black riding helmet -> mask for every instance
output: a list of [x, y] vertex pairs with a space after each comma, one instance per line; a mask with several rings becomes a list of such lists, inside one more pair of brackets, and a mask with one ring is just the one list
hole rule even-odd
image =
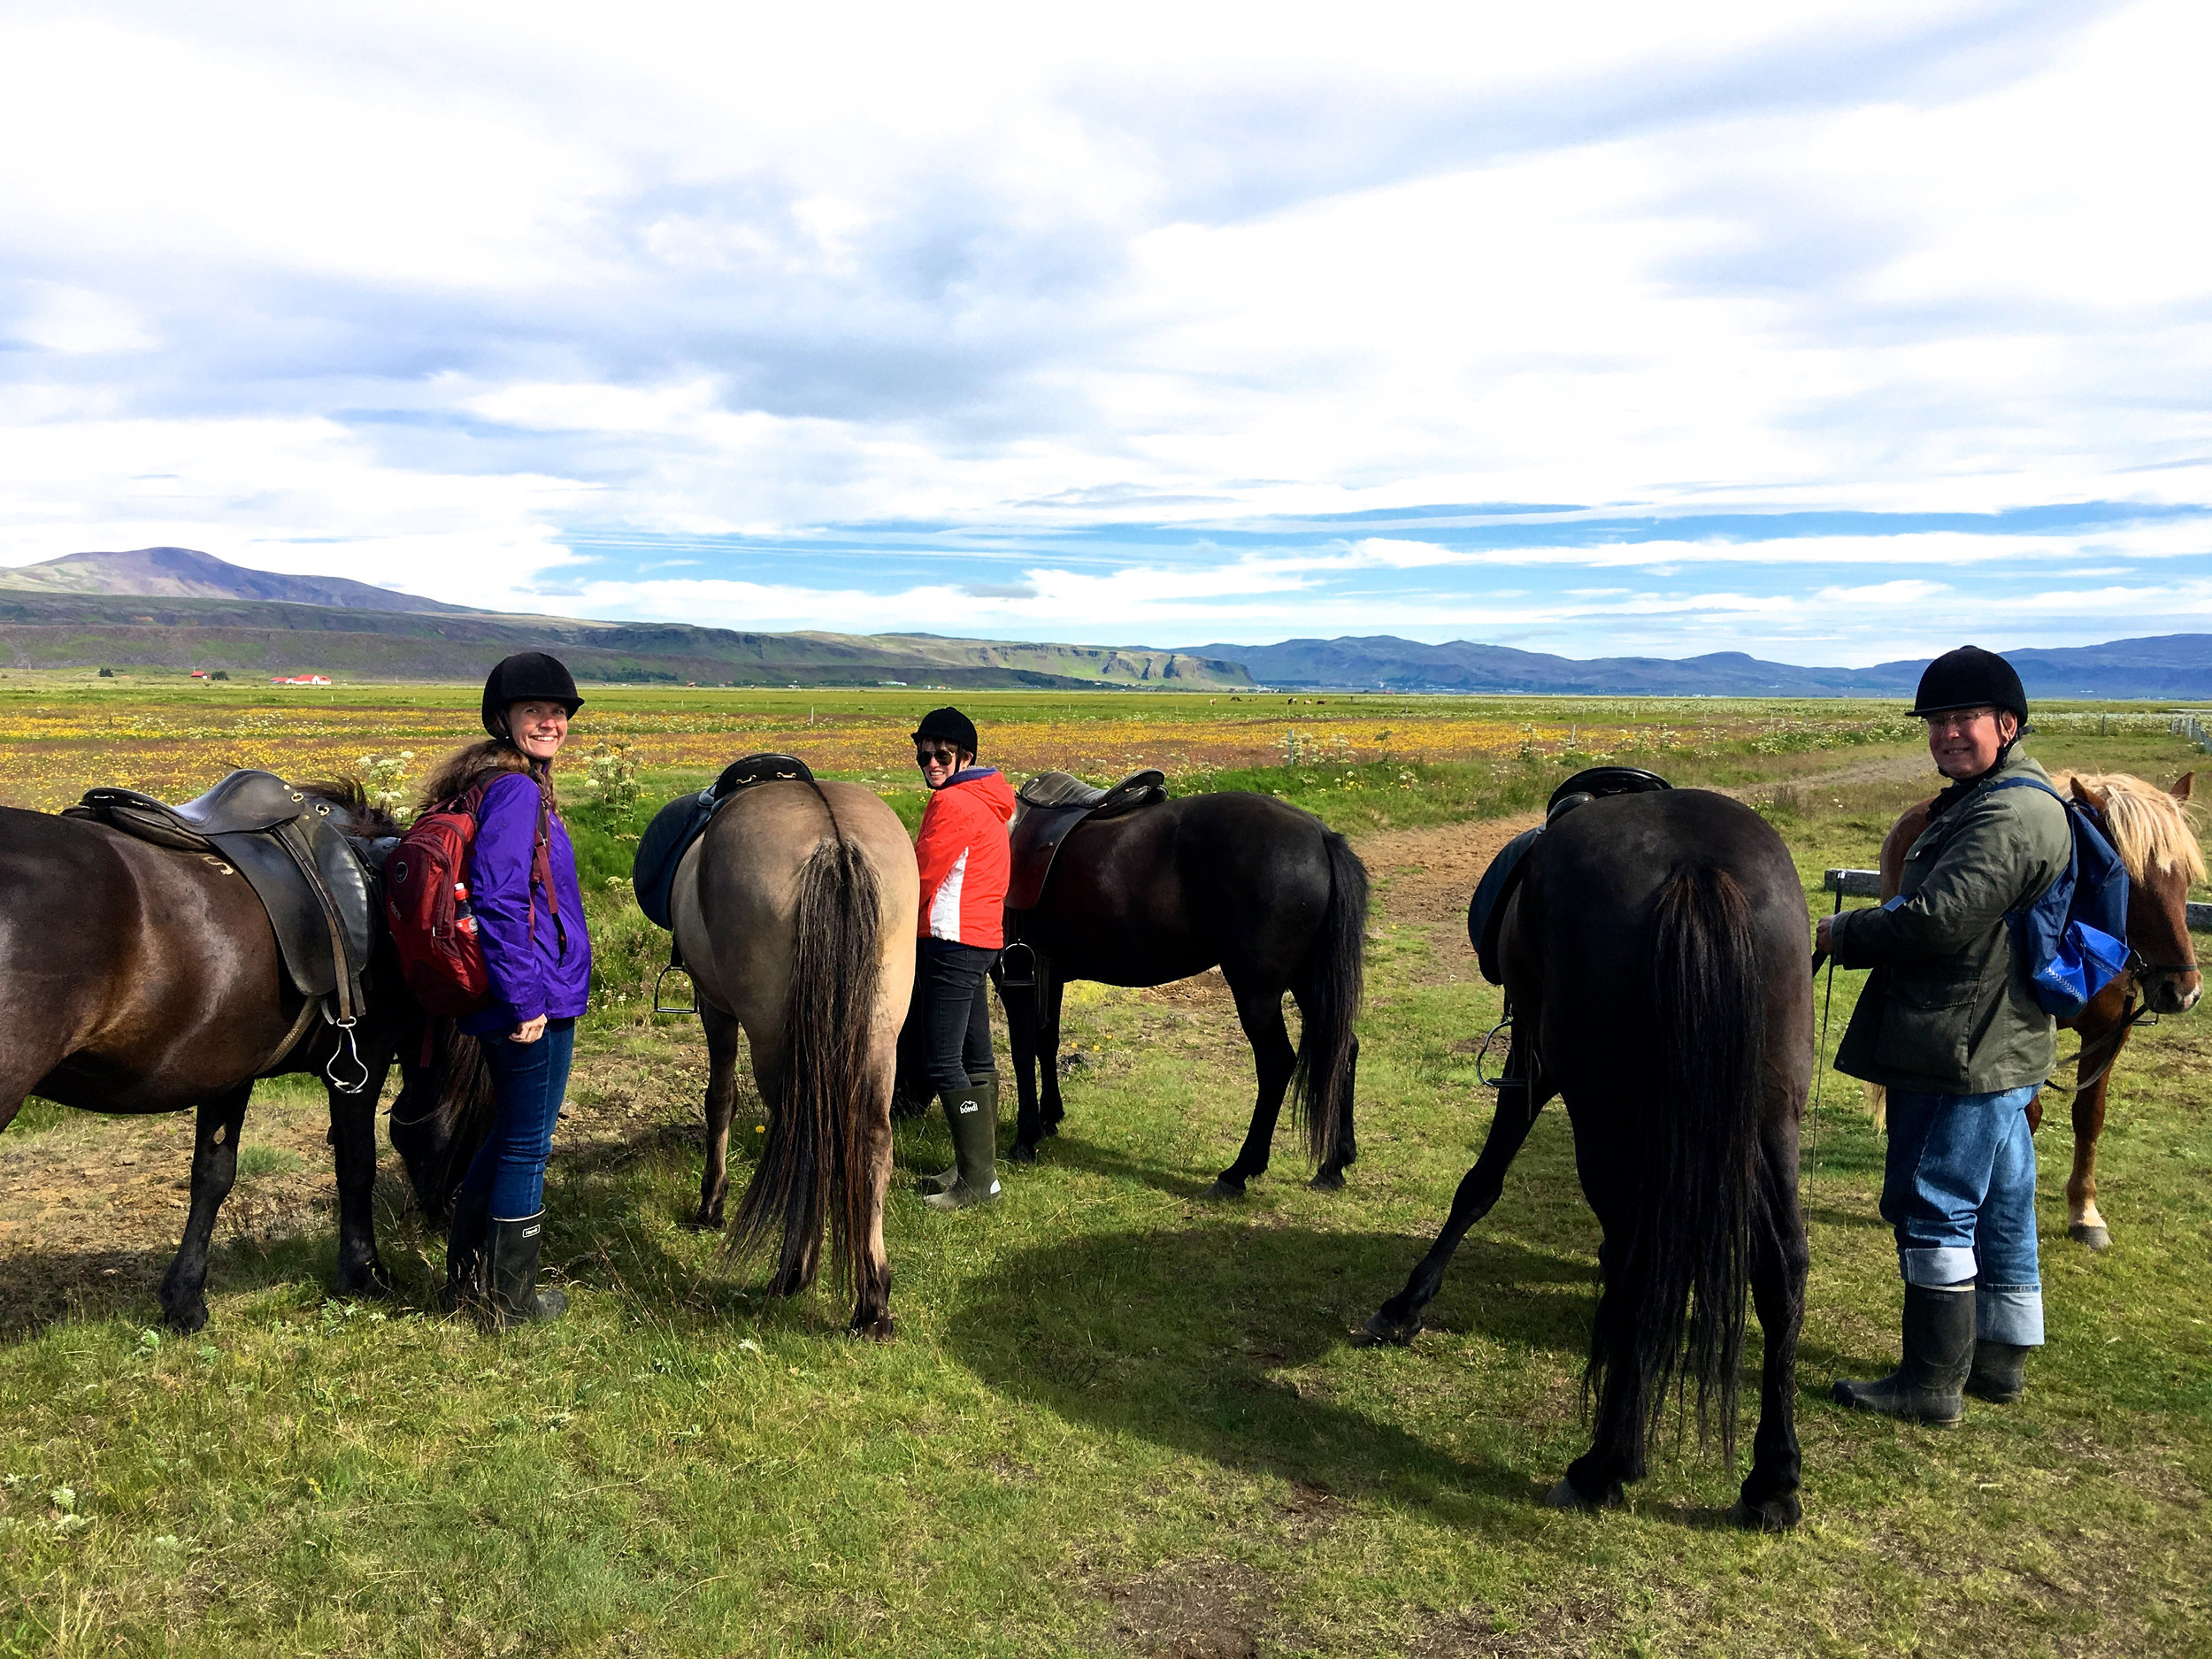
[[1911, 714], [1918, 718], [1950, 710], [1985, 706], [2012, 711], [2024, 726], [2028, 719], [2028, 705], [2020, 675], [2003, 657], [1970, 644], [1937, 657], [1922, 673]]
[[583, 701], [567, 668], [559, 660], [545, 653], [531, 651], [511, 655], [494, 667], [486, 682], [482, 703], [482, 724], [494, 739], [511, 741], [505, 720], [508, 709], [518, 701], [560, 702], [572, 718]]
[[974, 755], [980, 752], [977, 729], [971, 719], [956, 708], [948, 706], [933, 710], [924, 716], [918, 726], [910, 735], [917, 744], [925, 740], [933, 740], [950, 743], [957, 749]]

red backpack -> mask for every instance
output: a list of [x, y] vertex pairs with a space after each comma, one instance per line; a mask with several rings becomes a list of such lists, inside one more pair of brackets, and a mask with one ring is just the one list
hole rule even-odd
[[[384, 881], [386, 917], [405, 982], [428, 1014], [440, 1018], [459, 1018], [481, 1010], [492, 1001], [492, 990], [468, 896], [468, 857], [477, 833], [482, 797], [491, 780], [485, 780], [456, 799], [418, 817], [387, 859]], [[550, 881], [549, 821], [550, 808], [542, 793], [532, 873], [531, 924], [534, 934], [536, 888], [543, 885], [550, 910], [557, 917], [557, 899]]]

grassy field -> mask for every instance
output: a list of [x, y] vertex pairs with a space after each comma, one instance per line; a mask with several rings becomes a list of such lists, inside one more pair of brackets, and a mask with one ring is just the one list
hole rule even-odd
[[[27, 1110], [0, 1152], [0, 1652], [1139, 1654], [2212, 1653], [2212, 1265], [2203, 1024], [2182, 1018], [2143, 1033], [2118, 1079], [2100, 1177], [2115, 1247], [2094, 1257], [2064, 1239], [2062, 1110], [2041, 1135], [2045, 1277], [2052, 1336], [2018, 1407], [1977, 1407], [1955, 1432], [1902, 1429], [1827, 1405], [1827, 1380], [1887, 1368], [1901, 1296], [1889, 1236], [1874, 1212], [1882, 1149], [1847, 1079], [1827, 1077], [1807, 1126], [1804, 1172], [1815, 1259], [1799, 1398], [1807, 1521], [1789, 1537], [1748, 1538], [1717, 1525], [1737, 1478], [1693, 1448], [1659, 1462], [1623, 1514], [1556, 1515], [1538, 1499], [1584, 1443], [1576, 1407], [1596, 1245], [1563, 1116], [1548, 1112], [1410, 1350], [1359, 1350], [1348, 1337], [1424, 1249], [1487, 1122], [1472, 1050], [1497, 1014], [1455, 919], [1417, 903], [1423, 849], [1538, 802], [1566, 768], [1600, 751], [1747, 792], [1788, 838], [1812, 887], [1826, 864], [1868, 864], [1893, 810], [1923, 791], [1893, 706], [1519, 704], [1367, 698], [1270, 706], [1108, 695], [964, 697], [1001, 752], [1094, 772], [1179, 757], [1182, 786], [1270, 787], [1379, 841], [1359, 1102], [1363, 1156], [1341, 1194], [1310, 1192], [1286, 1134], [1275, 1171], [1233, 1207], [1200, 1197], [1248, 1116], [1250, 1064], [1220, 983], [1071, 994], [1069, 1122], [991, 1210], [941, 1217], [900, 1186], [887, 1218], [900, 1340], [884, 1348], [844, 1340], [837, 1302], [772, 1304], [684, 1219], [695, 1198], [703, 1054], [692, 1023], [650, 1016], [640, 999], [665, 949], [620, 887], [636, 817], [576, 807], [603, 971], [549, 1179], [550, 1254], [574, 1301], [561, 1324], [498, 1338], [426, 1312], [441, 1254], [388, 1172], [379, 1219], [398, 1302], [334, 1303], [319, 1098], [289, 1084], [257, 1094], [211, 1281], [211, 1325], [188, 1340], [149, 1328], [180, 1211], [186, 1127]], [[179, 728], [236, 730], [275, 707], [268, 752], [311, 740], [318, 760], [436, 748], [471, 724], [462, 693], [362, 689], [311, 709], [254, 691], [13, 685], [0, 681], [0, 786], [42, 804], [80, 790], [108, 747], [95, 721], [165, 723], [142, 752], [168, 755]], [[646, 764], [649, 805], [745, 747], [792, 747], [879, 784], [911, 816], [900, 740], [927, 694], [661, 694], [595, 698], [580, 743], [628, 732]], [[2047, 761], [2169, 779], [2197, 758], [2153, 717], [2045, 718]], [[902, 1169], [945, 1162], [941, 1125], [900, 1125]], [[204, 752], [170, 760], [183, 787], [221, 764]], [[1294, 723], [1331, 763], [1272, 749]], [[1831, 1047], [1857, 987], [1836, 982]], [[1457, 747], [1402, 736], [1450, 727]]]

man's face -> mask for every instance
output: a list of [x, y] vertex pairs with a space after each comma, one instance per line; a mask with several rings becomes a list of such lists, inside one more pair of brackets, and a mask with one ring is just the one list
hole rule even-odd
[[1985, 707], [1946, 711], [1926, 717], [1930, 752], [1939, 772], [1954, 780], [1976, 778], [1994, 766], [2000, 749], [2017, 733], [2018, 721], [2012, 712]]

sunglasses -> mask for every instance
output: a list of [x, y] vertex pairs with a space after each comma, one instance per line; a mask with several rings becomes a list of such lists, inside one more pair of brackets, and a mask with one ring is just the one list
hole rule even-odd
[[958, 759], [959, 751], [954, 749], [918, 746], [916, 751], [918, 764], [952, 764]]

